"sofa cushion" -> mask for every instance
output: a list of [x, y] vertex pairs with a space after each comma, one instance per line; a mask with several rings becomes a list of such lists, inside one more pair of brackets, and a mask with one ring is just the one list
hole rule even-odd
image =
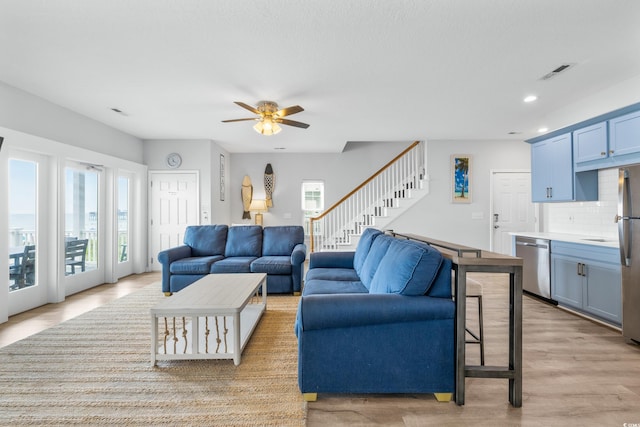
[[211, 266], [210, 273], [250, 273], [251, 271], [250, 267], [252, 262], [257, 258], [255, 257], [231, 257], [216, 262]]
[[302, 226], [269, 226], [263, 228], [262, 256], [278, 256], [291, 255], [296, 245], [299, 244], [304, 243], [304, 230]]
[[361, 273], [361, 269], [363, 265], [371, 247], [375, 239], [383, 233], [381, 231], [374, 228], [366, 228], [362, 233], [358, 242], [354, 256], [353, 264], [354, 268], [359, 276]]
[[390, 246], [393, 241], [398, 240], [393, 237], [386, 235], [381, 235], [375, 239], [359, 273], [359, 277], [363, 284], [368, 288], [370, 288], [371, 282], [378, 268], [380, 263], [387, 253]]
[[218, 255], [202, 257], [190, 257], [177, 260], [171, 263], [169, 268], [172, 274], [207, 274], [210, 272], [211, 266], [214, 262], [221, 260], [224, 256]]
[[282, 274], [291, 274], [292, 269], [290, 256], [262, 256], [252, 262], [250, 268], [253, 273]]
[[185, 231], [183, 242], [192, 248], [191, 254], [195, 257], [200, 256], [224, 255], [228, 229], [228, 225], [202, 225], [198, 226], [188, 226]]
[[308, 270], [305, 279], [307, 281], [317, 279], [323, 280], [352, 281], [361, 281], [354, 269], [344, 268], [315, 268]]
[[391, 243], [374, 276], [369, 289], [369, 293], [393, 293], [405, 295], [423, 295], [427, 292], [438, 272], [443, 260], [442, 254], [427, 245], [421, 246], [411, 242], [394, 239]]
[[313, 279], [305, 282], [302, 294], [304, 296], [310, 295], [325, 294], [363, 293], [368, 293], [367, 288], [359, 281], [337, 281]]
[[229, 228], [227, 236], [227, 240], [225, 250], [224, 257], [260, 257], [262, 254], [262, 227], [258, 225], [248, 225], [246, 226], [234, 226]]

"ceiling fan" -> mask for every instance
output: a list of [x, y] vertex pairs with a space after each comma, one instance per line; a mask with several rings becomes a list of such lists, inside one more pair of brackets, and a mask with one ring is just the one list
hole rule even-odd
[[259, 122], [254, 125], [254, 129], [259, 133], [265, 135], [273, 135], [281, 132], [280, 124], [302, 128], [306, 129], [311, 125], [304, 123], [283, 118], [284, 117], [304, 111], [304, 109], [298, 105], [280, 109], [276, 103], [272, 101], [261, 101], [254, 107], [244, 103], [235, 101], [236, 104], [258, 115], [259, 117], [225, 120], [221, 121], [224, 123], [253, 120]]

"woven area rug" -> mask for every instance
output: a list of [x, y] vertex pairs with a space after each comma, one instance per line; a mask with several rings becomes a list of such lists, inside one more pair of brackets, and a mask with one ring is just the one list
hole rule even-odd
[[150, 366], [150, 307], [163, 298], [159, 284], [153, 284], [139, 291], [4, 348], [0, 349], [0, 425], [134, 425], [211, 426], [256, 425], [299, 426], [305, 423], [306, 405], [297, 386], [297, 347], [293, 327], [298, 297], [288, 296], [269, 296], [267, 309], [243, 353], [241, 364], [235, 367], [232, 360], [160, 361], [155, 369]]

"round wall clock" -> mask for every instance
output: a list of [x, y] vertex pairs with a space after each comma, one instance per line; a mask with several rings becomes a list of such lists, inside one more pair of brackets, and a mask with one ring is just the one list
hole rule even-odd
[[182, 161], [182, 160], [181, 156], [177, 153], [172, 153], [166, 156], [166, 163], [169, 168], [177, 168], [181, 165]]

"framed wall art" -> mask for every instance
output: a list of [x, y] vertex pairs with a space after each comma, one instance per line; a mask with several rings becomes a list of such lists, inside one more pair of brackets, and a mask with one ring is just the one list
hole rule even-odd
[[222, 154], [220, 154], [220, 175], [219, 179], [220, 189], [220, 201], [224, 201], [225, 199], [225, 156]]
[[451, 180], [452, 184], [452, 203], [471, 203], [472, 187], [471, 183], [472, 159], [470, 155], [457, 154], [451, 156], [451, 172], [452, 176]]

